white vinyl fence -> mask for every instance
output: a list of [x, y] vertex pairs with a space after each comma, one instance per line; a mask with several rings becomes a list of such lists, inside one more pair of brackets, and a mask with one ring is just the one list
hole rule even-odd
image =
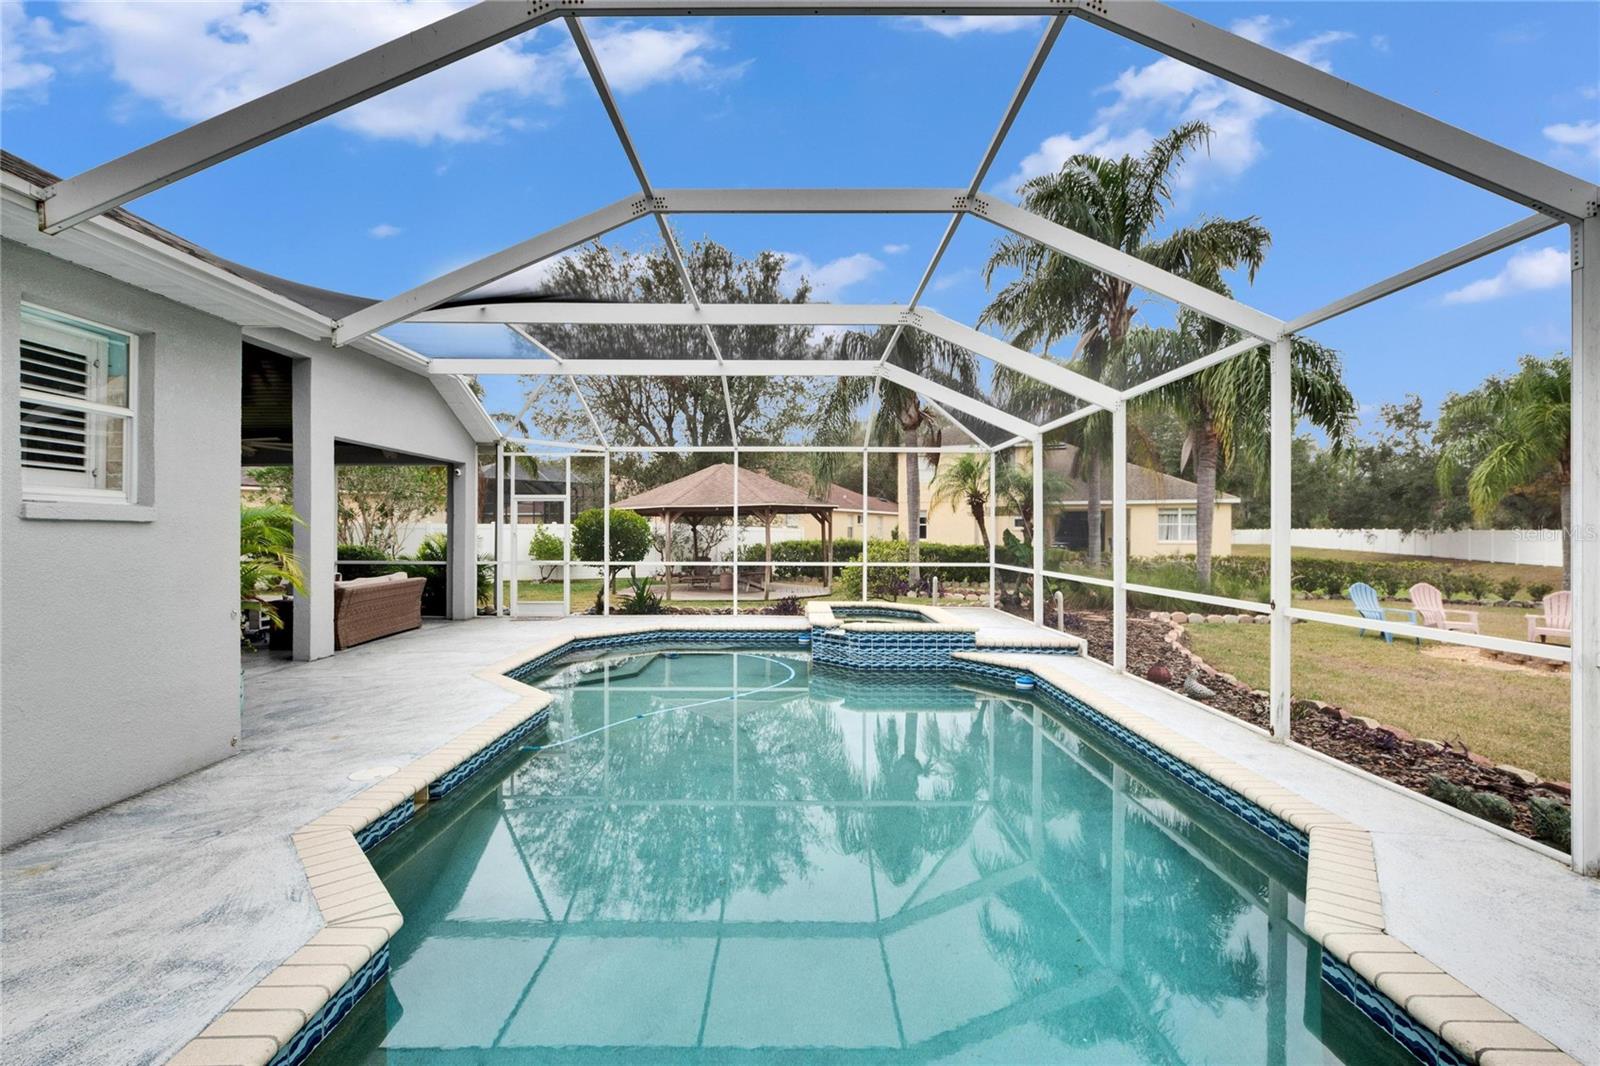
[[[1560, 567], [1562, 563], [1562, 536], [1559, 530], [1466, 530], [1435, 532], [1419, 531], [1408, 534], [1396, 529], [1306, 529], [1291, 530], [1291, 545], [1296, 548], [1329, 549], [1370, 552], [1390, 555]], [[1265, 545], [1269, 543], [1268, 530], [1235, 529], [1232, 536], [1235, 544]]]

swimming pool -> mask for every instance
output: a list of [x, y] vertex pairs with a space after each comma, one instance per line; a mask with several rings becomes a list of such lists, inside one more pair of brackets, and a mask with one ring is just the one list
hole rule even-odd
[[1090, 726], [1068, 723], [1028, 699], [926, 672], [910, 680], [812, 669], [806, 656], [774, 651], [609, 654], [536, 681], [556, 697], [547, 731], [440, 803], [429, 805], [371, 855], [407, 921], [390, 945], [390, 974], [313, 1054], [314, 1063], [845, 1061], [1400, 1063], [1415, 1060], [1322, 979], [1321, 952], [1300, 928], [1305, 863]]

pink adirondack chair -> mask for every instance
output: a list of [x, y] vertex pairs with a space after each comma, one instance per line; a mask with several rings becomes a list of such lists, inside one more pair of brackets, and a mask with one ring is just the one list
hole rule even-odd
[[1543, 615], [1525, 615], [1528, 640], [1544, 642], [1548, 636], [1571, 638], [1571, 591], [1558, 591], [1546, 595], [1543, 600]]
[[1478, 611], [1445, 608], [1442, 592], [1436, 587], [1424, 582], [1412, 586], [1409, 591], [1410, 599], [1420, 616], [1421, 624], [1447, 630], [1475, 633], [1480, 633]]

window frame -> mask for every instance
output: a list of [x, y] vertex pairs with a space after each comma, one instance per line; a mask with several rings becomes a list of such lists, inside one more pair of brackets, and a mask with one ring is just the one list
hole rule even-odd
[[[1198, 507], [1162, 506], [1157, 509], [1156, 520], [1157, 543], [1166, 544], [1175, 544], [1198, 543]], [[1175, 521], [1177, 536], [1167, 536], [1166, 524], [1169, 519]], [[1191, 535], [1184, 536], [1185, 531]]]
[[[136, 505], [139, 500], [140, 438], [143, 428], [140, 420], [139, 335], [80, 315], [24, 300], [20, 302], [17, 343], [18, 425], [20, 495], [23, 502], [74, 503], [105, 505]], [[28, 470], [38, 469], [23, 464], [21, 406], [25, 402], [119, 421], [122, 427], [122, 486], [116, 489], [53, 485], [29, 484]], [[45, 325], [67, 330], [75, 326], [114, 335], [125, 340], [127, 347], [127, 406], [123, 407], [30, 388], [22, 384], [23, 370], [22, 349], [29, 326], [30, 315], [46, 319]]]

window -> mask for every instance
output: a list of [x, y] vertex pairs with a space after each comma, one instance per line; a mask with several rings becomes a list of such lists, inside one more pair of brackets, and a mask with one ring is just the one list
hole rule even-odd
[[1012, 520], [1012, 526], [1018, 529], [1022, 529], [1026, 527], [1026, 522], [1024, 517], [1020, 516], [1015, 516]]
[[132, 404], [135, 348], [134, 337], [25, 304], [21, 310], [20, 349], [20, 447], [23, 494], [29, 498], [123, 501], [133, 498], [135, 415]]
[[1193, 542], [1197, 541], [1196, 524], [1196, 511], [1192, 508], [1162, 508], [1158, 510], [1157, 525], [1158, 541], [1163, 543], [1180, 542]]
[[927, 520], [928, 516], [926, 510], [919, 513], [918, 521], [919, 539], [926, 539], [928, 535], [927, 528]]

